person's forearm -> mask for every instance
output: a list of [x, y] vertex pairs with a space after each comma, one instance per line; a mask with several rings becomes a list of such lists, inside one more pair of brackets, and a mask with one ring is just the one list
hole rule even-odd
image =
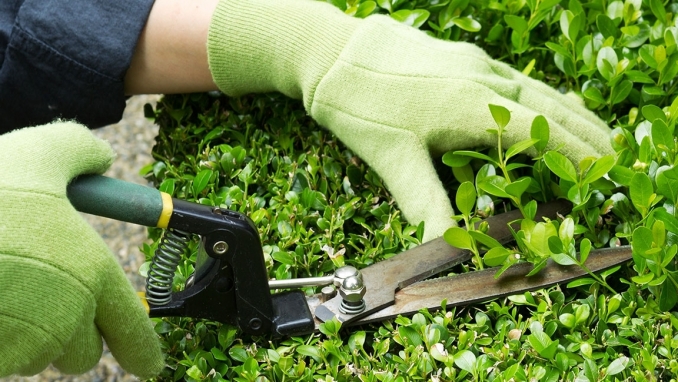
[[207, 58], [206, 44], [209, 25], [218, 0], [156, 0], [144, 29], [140, 36], [130, 67], [125, 76], [125, 91], [126, 95], [143, 94], [164, 94], [198, 92], [217, 90], [210, 73]]

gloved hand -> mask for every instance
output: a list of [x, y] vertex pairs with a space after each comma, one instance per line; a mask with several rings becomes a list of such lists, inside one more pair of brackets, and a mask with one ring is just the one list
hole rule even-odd
[[38, 373], [51, 363], [64, 373], [80, 374], [92, 368], [101, 357], [103, 338], [123, 368], [141, 377], [153, 377], [163, 369], [164, 361], [158, 339], [142, 304], [107, 246], [71, 205], [66, 196], [66, 186], [71, 179], [82, 173], [101, 173], [109, 167], [114, 155], [108, 144], [94, 137], [85, 127], [72, 123], [57, 123], [50, 125], [24, 129], [0, 136], [0, 340], [0, 378], [15, 373], [26, 375]]
[[383, 15], [372, 15], [363, 20], [351, 18], [327, 3], [303, 0], [222, 0], [216, 9], [209, 32], [208, 49], [210, 67], [215, 83], [227, 94], [235, 96], [251, 92], [279, 91], [291, 97], [303, 99], [306, 110], [316, 121], [327, 128], [373, 168], [382, 178], [408, 220], [415, 224], [425, 220], [425, 240], [440, 235], [454, 223], [451, 219], [453, 212], [446, 193], [432, 165], [431, 155], [440, 155], [449, 150], [496, 146], [496, 137], [485, 130], [496, 127], [487, 104], [500, 104], [513, 113], [502, 142], [506, 148], [520, 140], [529, 139], [532, 120], [538, 115], [546, 116], [551, 128], [550, 148], [565, 143], [561, 151], [572, 160], [612, 153], [608, 127], [576, 101], [502, 63], [493, 60], [479, 48], [467, 43], [440, 41]]

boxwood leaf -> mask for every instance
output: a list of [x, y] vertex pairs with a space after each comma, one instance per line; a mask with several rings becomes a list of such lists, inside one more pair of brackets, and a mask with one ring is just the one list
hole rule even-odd
[[472, 249], [472, 238], [465, 229], [458, 227], [452, 227], [447, 230], [444, 234], [444, 238], [446, 242], [454, 247], [465, 249]]
[[456, 17], [451, 20], [455, 25], [464, 30], [470, 32], [476, 32], [480, 31], [482, 27], [480, 23], [470, 17]]
[[549, 126], [548, 122], [544, 116], [538, 115], [533, 121], [531, 126], [531, 130], [530, 134], [531, 138], [537, 140], [534, 144], [535, 149], [540, 152], [544, 150], [548, 143], [550, 133]]
[[601, 92], [597, 87], [592, 86], [585, 89], [582, 94], [586, 98], [599, 103], [601, 104], [605, 104], [606, 102]]
[[528, 27], [527, 21], [522, 17], [514, 15], [504, 15], [504, 19], [507, 25], [512, 29], [519, 34], [521, 34], [526, 31], [527, 31]]
[[297, 353], [302, 354], [300, 355], [308, 356], [312, 358], [317, 362], [321, 361], [320, 353], [318, 349], [318, 348], [315, 347], [310, 345], [304, 345], [299, 345], [296, 349]]
[[482, 232], [478, 231], [468, 231], [469, 235], [478, 243], [480, 243], [489, 248], [501, 247], [502, 246], [497, 240], [490, 236]]
[[652, 84], [654, 83], [654, 81], [650, 76], [645, 73], [641, 71], [635, 70], [626, 70], [625, 73], [626, 77], [630, 80], [635, 83]]
[[663, 2], [660, 0], [649, 0], [649, 2], [650, 8], [657, 19], [659, 21], [663, 23], [666, 21], [666, 11]]
[[649, 104], [642, 107], [641, 111], [644, 118], [645, 118], [652, 123], [658, 119], [662, 120], [663, 122], [667, 122], [665, 113], [657, 105]]
[[526, 177], [523, 177], [505, 186], [505, 191], [512, 196], [519, 198], [521, 197], [523, 193], [527, 190], [530, 185], [530, 178]]
[[672, 151], [675, 145], [674, 142], [674, 137], [672, 133], [669, 129], [665, 121], [659, 119], [655, 119], [651, 127], [651, 132], [652, 142], [655, 147], [655, 150], [659, 153], [665, 150], [660, 148], [661, 145], [667, 148]]
[[504, 107], [500, 105], [488, 104], [489, 108], [493, 118], [497, 125], [502, 129], [509, 123], [510, 119], [510, 112]]
[[598, 29], [605, 38], [612, 37], [617, 39], [621, 33], [616, 24], [607, 15], [603, 14], [599, 14], [596, 18], [596, 24]]
[[620, 356], [622, 357], [617, 358], [610, 363], [606, 370], [606, 375], [609, 376], [618, 374], [622, 372], [626, 367], [629, 361], [629, 358], [625, 356]]
[[451, 167], [461, 167], [467, 165], [471, 161], [472, 157], [464, 155], [459, 155], [458, 153], [450, 151], [444, 154], [442, 158], [443, 163]]
[[600, 49], [598, 53], [596, 62], [597, 68], [600, 73], [605, 79], [610, 80], [615, 73], [615, 68], [618, 62], [618, 58], [616, 52], [610, 47], [607, 46]]
[[484, 255], [483, 259], [486, 265], [493, 267], [503, 264], [508, 257], [512, 253], [504, 247], [493, 247]]
[[548, 151], [544, 156], [544, 160], [548, 168], [555, 174], [561, 178], [565, 180], [573, 183], [577, 183], [577, 173], [575, 167], [569, 159], [563, 155], [555, 151]]
[[629, 186], [629, 193], [632, 203], [638, 211], [645, 215], [650, 206], [651, 202], [654, 197], [652, 182], [647, 174], [643, 173], [636, 173], [633, 177]]
[[615, 105], [625, 100], [629, 95], [633, 87], [633, 83], [628, 79], [624, 79], [619, 83], [615, 86], [612, 89], [610, 97], [610, 104]]
[[457, 207], [461, 213], [467, 216], [470, 216], [476, 201], [477, 194], [474, 186], [470, 181], [466, 181], [459, 186], [456, 196], [456, 203]]
[[465, 371], [469, 373], [473, 373], [475, 366], [476, 362], [476, 358], [475, 354], [468, 350], [463, 350], [454, 355], [454, 362], [456, 366]]
[[658, 300], [659, 305], [659, 309], [666, 312], [670, 311], [678, 302], [678, 294], [673, 284], [669, 282], [666, 282], [660, 285]]
[[457, 150], [459, 151], [454, 151], [454, 154], [464, 156], [480, 159], [493, 164], [498, 165], [496, 161], [490, 157], [484, 154], [477, 152], [473, 151], [461, 150]]
[[678, 234], [678, 218], [667, 212], [665, 208], [661, 207], [654, 210], [654, 217], [660, 220], [664, 223], [666, 230], [675, 234]]
[[417, 9], [413, 10], [404, 9], [391, 13], [391, 17], [400, 22], [414, 27], [418, 28], [426, 22], [430, 15], [430, 12], [424, 9]]
[[522, 152], [535, 145], [540, 140], [536, 139], [528, 139], [526, 140], [520, 141], [512, 145], [506, 150], [505, 157], [507, 159], [512, 157]]
[[208, 169], [203, 169], [196, 175], [193, 181], [192, 187], [193, 195], [197, 198], [200, 193], [205, 190], [207, 186], [212, 175], [212, 170]]
[[494, 175], [485, 178], [482, 182], [478, 183], [478, 188], [492, 195], [500, 197], [509, 198], [512, 196], [506, 192], [506, 187], [509, 185], [505, 178], [500, 176]]
[[612, 155], [606, 155], [596, 160], [592, 166], [588, 170], [582, 179], [582, 183], [592, 183], [606, 174], [615, 166], [615, 157]]
[[558, 264], [567, 266], [570, 265], [576, 265], [577, 263], [573, 258], [566, 254], [561, 252], [562, 253], [553, 253], [551, 254], [551, 258]]

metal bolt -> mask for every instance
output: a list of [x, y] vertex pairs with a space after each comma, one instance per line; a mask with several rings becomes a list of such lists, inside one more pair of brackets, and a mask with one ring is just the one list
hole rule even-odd
[[363, 298], [366, 292], [366, 290], [362, 277], [360, 274], [348, 277], [344, 279], [340, 288], [339, 292], [342, 298], [342, 301], [339, 308], [340, 311], [345, 314], [356, 314], [362, 312], [365, 308], [365, 303]]
[[262, 327], [262, 323], [261, 319], [257, 318], [252, 318], [249, 322], [249, 327], [254, 330], [258, 330]]
[[334, 277], [334, 284], [336, 287], [340, 287], [345, 279], [352, 276], [356, 276], [360, 274], [356, 267], [350, 266], [344, 266], [335, 270]]
[[326, 286], [321, 289], [321, 302], [324, 303], [335, 297], [337, 292], [335, 287], [333, 286]]
[[228, 250], [228, 244], [224, 241], [219, 241], [214, 244], [213, 249], [216, 254], [221, 255], [225, 254]]

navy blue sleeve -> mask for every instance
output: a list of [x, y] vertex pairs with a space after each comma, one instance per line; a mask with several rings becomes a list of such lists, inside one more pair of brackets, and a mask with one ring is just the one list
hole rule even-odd
[[90, 127], [98, 127], [120, 121], [125, 104], [123, 80], [154, 0], [0, 0], [0, 133], [23, 127], [47, 123], [59, 118], [75, 120]]

